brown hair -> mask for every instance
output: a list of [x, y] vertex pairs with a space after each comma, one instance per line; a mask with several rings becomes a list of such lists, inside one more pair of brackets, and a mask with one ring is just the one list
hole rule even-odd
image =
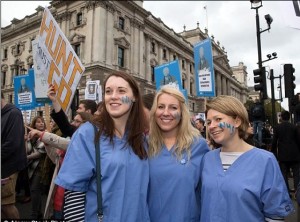
[[95, 101], [87, 99], [83, 99], [85, 100], [81, 100], [79, 103], [79, 104], [83, 104], [86, 110], [89, 110], [87, 109], [91, 110], [92, 115], [93, 114], [96, 112], [97, 108], [97, 103]]
[[[141, 94], [137, 83], [133, 77], [133, 76], [123, 72], [114, 72], [107, 76], [103, 84], [105, 91], [106, 84], [108, 79], [113, 76], [122, 78], [128, 83], [132, 90], [135, 98], [135, 102], [133, 104], [127, 121], [126, 128], [128, 131], [128, 144], [131, 146], [134, 153], [139, 156], [140, 159], [144, 159], [148, 157], [144, 147], [144, 143], [145, 141], [144, 136], [144, 132], [146, 128], [146, 118], [143, 109], [143, 103], [141, 98]], [[113, 140], [115, 126], [113, 120], [107, 111], [104, 101], [100, 115], [94, 116], [93, 123], [99, 127], [99, 131], [97, 135], [96, 139], [98, 139], [102, 133], [110, 138], [111, 143]]]
[[31, 128], [36, 129], [36, 126], [35, 126], [38, 119], [41, 119], [44, 124], [44, 130], [46, 130], [46, 123], [43, 117], [41, 116], [38, 116], [34, 117], [34, 118], [31, 123], [30, 126]]

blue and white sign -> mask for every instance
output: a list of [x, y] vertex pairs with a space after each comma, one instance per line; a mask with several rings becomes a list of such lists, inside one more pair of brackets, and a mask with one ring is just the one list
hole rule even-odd
[[19, 109], [24, 110], [30, 110], [35, 108], [35, 102], [34, 83], [34, 76], [32, 75], [26, 74], [28, 75], [15, 76], [14, 79], [14, 84], [15, 104]]
[[178, 60], [173, 60], [175, 61], [158, 66], [154, 68], [154, 72], [156, 84], [156, 89], [158, 90], [164, 85], [169, 85], [173, 86], [178, 89], [182, 90], [182, 84]]
[[215, 85], [214, 68], [213, 63], [212, 48], [211, 41], [209, 38], [194, 45], [194, 54], [195, 72], [196, 86], [197, 96], [206, 97], [214, 97], [215, 95]]
[[154, 70], [156, 85], [156, 90], [158, 91], [161, 87], [165, 85], [169, 85], [181, 91], [181, 92], [184, 96], [187, 102], [188, 98], [187, 92], [182, 86], [182, 82], [180, 69], [178, 60], [174, 60], [174, 61], [155, 67]]
[[37, 107], [44, 106], [44, 103], [37, 103], [36, 101], [34, 79], [34, 71], [33, 69], [29, 69], [29, 73], [25, 75], [17, 76], [14, 77], [14, 98], [16, 107], [17, 107], [21, 110], [31, 110], [36, 108]]

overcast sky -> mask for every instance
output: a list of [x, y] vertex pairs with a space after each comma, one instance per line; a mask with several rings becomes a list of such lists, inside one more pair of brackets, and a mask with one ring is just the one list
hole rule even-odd
[[[149, 11], [156, 17], [160, 17], [165, 24], [177, 32], [182, 32], [184, 24], [187, 30], [196, 28], [199, 21], [201, 30], [208, 26], [208, 32], [210, 36], [214, 35], [215, 41], [219, 41], [221, 46], [224, 46], [227, 53], [230, 65], [235, 66], [242, 62], [247, 66], [248, 76], [248, 85], [253, 85], [253, 69], [257, 68], [258, 55], [257, 48], [255, 10], [251, 9], [251, 5], [250, 1], [155, 1], [143, 1], [144, 8]], [[288, 26], [284, 15], [288, 14], [283, 5], [292, 3], [292, 1], [287, 2], [273, 1], [263, 1], [263, 7], [259, 8], [260, 24], [262, 30], [268, 27], [263, 15], [270, 14], [273, 19], [270, 32], [265, 32], [261, 33], [262, 60], [267, 59], [266, 55], [276, 51], [278, 58], [268, 62], [264, 63], [268, 70], [273, 68], [275, 77], [283, 74], [283, 64], [288, 63], [292, 63], [295, 69], [295, 73], [300, 73], [300, 29], [292, 28]], [[45, 6], [49, 6], [49, 1], [1, 1], [1, 27], [7, 26], [13, 18], [21, 19], [28, 15], [34, 13], [38, 5]], [[296, 86], [295, 93], [300, 92], [300, 75], [296, 75]], [[268, 93], [271, 97], [270, 84], [270, 80], [268, 80]], [[287, 110], [287, 99], [284, 99], [283, 105]], [[276, 89], [279, 83], [277, 78], [274, 85]], [[275, 97], [278, 98], [278, 91], [275, 90]], [[284, 80], [282, 77], [282, 83], [284, 88]], [[203, 6], [206, 6], [206, 11]]]

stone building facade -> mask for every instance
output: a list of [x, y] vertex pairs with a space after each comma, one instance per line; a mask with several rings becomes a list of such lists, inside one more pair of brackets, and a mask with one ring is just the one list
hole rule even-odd
[[[116, 69], [132, 74], [138, 82], [143, 93], [155, 93], [154, 67], [177, 59], [179, 60], [182, 77], [182, 84], [188, 93], [189, 107], [192, 114], [203, 112], [205, 108], [205, 99], [196, 96], [193, 51], [193, 44], [209, 37], [206, 30], [202, 32], [198, 24], [196, 29], [177, 33], [172, 29], [166, 26], [161, 19], [155, 17], [148, 11], [144, 9], [142, 1], [69, 1], [57, 0], [51, 2], [49, 9], [76, 52], [85, 67], [85, 71], [78, 86], [80, 99], [84, 98], [84, 90], [87, 80], [99, 80], [103, 83], [104, 77]], [[28, 69], [32, 68], [33, 64], [31, 41], [37, 37], [38, 32], [44, 8], [39, 6], [35, 13], [20, 20], [14, 19], [10, 25], [1, 29], [1, 86], [6, 98], [13, 103], [13, 76], [25, 74]], [[246, 67], [242, 65], [232, 69], [229, 65], [224, 47], [220, 47], [220, 43], [215, 41], [213, 36], [211, 36], [212, 41], [216, 84], [216, 95], [225, 94], [235, 96], [245, 103], [247, 96], [247, 76]]]

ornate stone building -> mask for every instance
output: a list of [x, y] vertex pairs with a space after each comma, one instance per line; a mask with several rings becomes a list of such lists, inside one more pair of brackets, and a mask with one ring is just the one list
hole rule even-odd
[[[198, 24], [196, 29], [177, 33], [172, 29], [166, 26], [161, 19], [155, 17], [148, 11], [144, 9], [142, 1], [70, 1], [58, 0], [51, 2], [49, 9], [86, 68], [78, 86], [80, 99], [84, 97], [84, 90], [86, 81], [99, 79], [102, 83], [106, 75], [115, 70], [125, 71], [135, 76], [143, 93], [155, 92], [154, 67], [177, 59], [179, 60], [181, 70], [183, 87], [187, 90], [188, 94], [190, 113], [204, 112], [205, 99], [196, 97], [196, 92], [193, 55], [193, 44], [208, 37], [207, 30], [201, 31]], [[35, 13], [20, 20], [14, 19], [10, 25], [1, 29], [1, 86], [6, 98], [13, 102], [13, 76], [24, 74], [33, 64], [31, 41], [37, 36], [44, 8], [38, 7]], [[224, 47], [220, 47], [220, 43], [211, 36], [213, 47], [214, 64], [216, 80], [216, 95], [225, 94], [235, 96], [245, 103], [247, 96], [247, 76], [246, 67], [242, 65], [232, 69], [229, 65]]]

